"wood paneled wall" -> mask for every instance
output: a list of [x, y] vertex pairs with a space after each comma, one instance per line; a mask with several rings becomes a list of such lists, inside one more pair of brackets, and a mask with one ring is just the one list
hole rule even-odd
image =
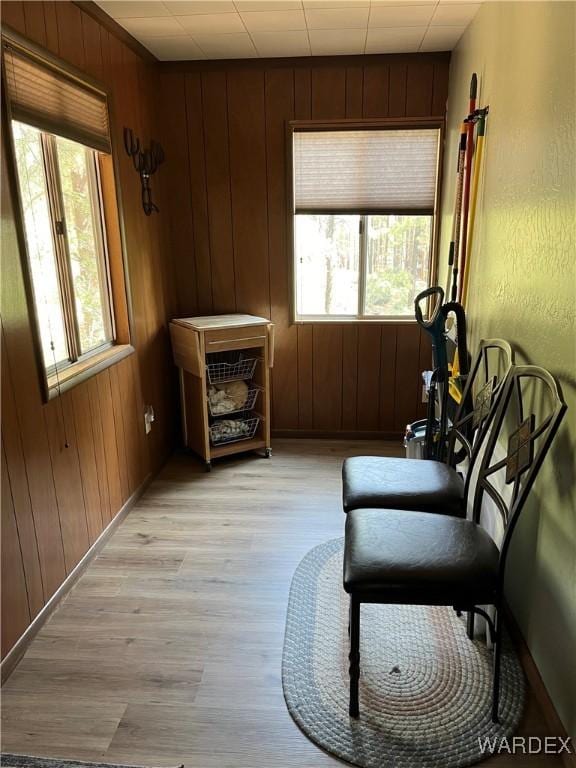
[[[150, 473], [159, 467], [173, 446], [173, 374], [165, 320], [173, 312], [169, 279], [164, 261], [167, 215], [145, 217], [141, 208], [139, 179], [122, 148], [122, 128], [130, 125], [145, 142], [158, 135], [152, 98], [158, 85], [156, 65], [142, 59], [89, 15], [70, 2], [3, 2], [1, 21], [104, 83], [112, 90], [114, 111], [113, 129], [118, 150], [135, 344], [137, 352], [47, 404], [42, 404], [14, 223], [13, 205], [6, 179], [6, 156], [2, 151], [2, 656], [9, 650], [119, 510]], [[143, 404], [154, 406], [157, 420], [149, 437], [144, 433]], [[70, 447], [64, 448], [65, 435]]]
[[171, 254], [177, 289], [176, 311], [181, 315], [239, 311], [268, 316], [276, 325], [276, 350], [273, 377], [273, 429], [277, 432], [393, 434], [403, 431], [406, 423], [422, 413], [420, 371], [430, 366], [430, 344], [413, 323], [290, 325], [290, 270], [286, 239], [286, 122], [292, 119], [317, 119], [445, 116], [449, 54], [417, 54], [323, 60], [161, 65], [161, 110], [169, 163], [164, 178], [170, 209]]

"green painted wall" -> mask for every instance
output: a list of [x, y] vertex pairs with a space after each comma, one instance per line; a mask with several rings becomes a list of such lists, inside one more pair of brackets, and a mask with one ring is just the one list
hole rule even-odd
[[576, 467], [574, 455], [576, 440], [576, 347], [575, 324], [576, 288], [576, 139], [575, 44], [576, 4], [572, 2], [489, 2], [484, 4], [454, 51], [451, 63], [441, 231], [441, 285], [445, 285], [445, 262], [451, 230], [455, 180], [455, 158], [459, 123], [467, 110], [470, 76], [475, 70], [479, 77], [479, 103], [490, 105], [468, 306], [472, 344], [482, 337], [503, 336], [517, 348], [517, 361], [544, 365], [559, 378], [569, 410], [515, 534], [507, 584], [508, 599], [559, 714], [569, 734], [576, 738]]

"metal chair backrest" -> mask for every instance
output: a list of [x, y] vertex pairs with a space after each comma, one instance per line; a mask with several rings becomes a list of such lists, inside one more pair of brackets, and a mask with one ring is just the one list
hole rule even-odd
[[446, 463], [454, 467], [467, 458], [470, 466], [475, 452], [481, 442], [480, 433], [489, 421], [514, 361], [514, 353], [509, 343], [502, 339], [488, 339], [479, 341], [477, 354], [471, 366], [456, 414], [449, 432]]
[[[548, 371], [538, 366], [513, 366], [505, 382], [493, 419], [482, 437], [487, 443], [480, 460], [477, 481], [474, 491], [472, 519], [479, 523], [485, 494], [493, 501], [502, 518], [504, 533], [500, 551], [500, 570], [502, 579], [511, 537], [520, 514], [565, 413], [567, 408], [559, 384]], [[503, 441], [507, 446], [506, 455], [501, 459], [497, 454], [502, 452]], [[507, 487], [508, 493], [502, 492]]]

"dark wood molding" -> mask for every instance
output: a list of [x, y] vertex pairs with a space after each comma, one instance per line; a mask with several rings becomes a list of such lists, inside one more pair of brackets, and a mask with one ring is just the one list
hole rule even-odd
[[[505, 604], [505, 624], [509, 631], [530, 688], [541, 709], [546, 724], [551, 734], [565, 738], [569, 736], [559, 716], [520, 628], [509, 606]], [[562, 761], [566, 768], [576, 768], [576, 753], [562, 754]]]
[[324, 439], [347, 440], [388, 441], [398, 442], [403, 438], [403, 433], [386, 431], [357, 431], [359, 430], [348, 431], [308, 429], [282, 429], [276, 430], [272, 429], [272, 438], [301, 438]]
[[[399, 63], [408, 63], [412, 61], [449, 62], [451, 53], [447, 52], [393, 54], [372, 54], [333, 56], [313, 56], [303, 57], [232, 59], [172, 61], [158, 61], [160, 70], [167, 73], [185, 73], [209, 71], [224, 71], [248, 69], [283, 69], [290, 68], [294, 69], [309, 68], [366, 66]], [[84, 6], [85, 2], [76, 4]]]
[[110, 32], [134, 51], [138, 55], [146, 61], [153, 63], [159, 63], [158, 60], [149, 50], [95, 3], [90, 0], [73, 0], [74, 4], [97, 21]]

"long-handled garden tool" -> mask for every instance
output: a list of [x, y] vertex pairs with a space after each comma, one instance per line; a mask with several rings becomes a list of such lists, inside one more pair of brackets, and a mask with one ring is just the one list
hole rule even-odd
[[472, 249], [476, 216], [479, 181], [482, 170], [481, 166], [483, 154], [485, 137], [486, 119], [488, 112], [488, 107], [479, 111], [477, 126], [477, 130], [476, 149], [474, 159], [471, 198], [469, 216], [467, 244], [467, 257], [464, 269], [462, 281], [462, 295], [461, 302], [465, 307], [467, 301], [470, 271], [470, 258], [472, 253]]
[[[475, 117], [477, 94], [477, 74], [473, 73], [470, 84], [469, 107], [468, 116], [465, 122], [466, 126], [466, 143], [462, 211], [461, 233], [460, 244], [460, 256], [455, 255], [455, 268], [453, 272], [453, 281], [451, 295], [452, 301], [460, 300], [462, 287], [462, 280], [458, 281], [458, 272], [464, 275], [467, 253], [467, 236], [472, 164], [474, 152], [474, 139]], [[458, 254], [458, 242], [456, 248]]]

